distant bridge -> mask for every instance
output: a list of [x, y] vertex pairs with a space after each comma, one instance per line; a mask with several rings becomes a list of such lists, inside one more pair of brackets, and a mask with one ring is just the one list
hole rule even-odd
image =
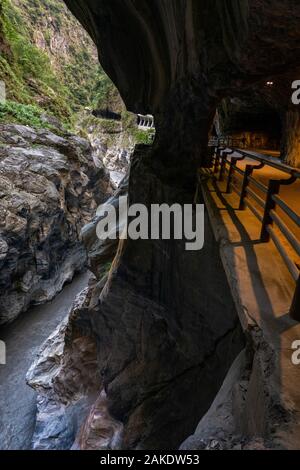
[[154, 117], [151, 115], [144, 115], [138, 114], [137, 117], [137, 123], [138, 127], [140, 130], [144, 130], [155, 129]]

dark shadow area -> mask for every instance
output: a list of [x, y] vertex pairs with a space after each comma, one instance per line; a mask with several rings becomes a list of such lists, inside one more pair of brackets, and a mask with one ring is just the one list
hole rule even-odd
[[110, 120], [121, 121], [122, 118], [121, 114], [114, 112], [108, 109], [97, 109], [92, 111], [93, 116], [98, 118]]

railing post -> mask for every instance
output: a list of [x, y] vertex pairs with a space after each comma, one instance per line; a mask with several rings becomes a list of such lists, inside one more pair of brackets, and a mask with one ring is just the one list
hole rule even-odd
[[300, 276], [297, 283], [296, 290], [294, 296], [293, 302], [291, 307], [290, 314], [291, 318], [297, 321], [300, 321]]
[[274, 196], [279, 194], [281, 185], [285, 185], [284, 186], [292, 184], [297, 181], [297, 177], [293, 172], [289, 179], [281, 180], [270, 180], [267, 195], [265, 209], [261, 234], [261, 242], [268, 242], [270, 239], [270, 235], [268, 231], [268, 226], [273, 226], [273, 220], [271, 216], [271, 211], [275, 210], [276, 206], [276, 202], [274, 200]]
[[232, 157], [229, 171], [228, 180], [227, 184], [226, 193], [229, 194], [231, 193], [231, 188], [232, 180], [234, 175], [235, 169], [237, 165], [237, 162], [241, 161], [245, 159], [245, 156], [241, 156], [243, 157]]
[[231, 190], [231, 185], [234, 172], [234, 169], [236, 165], [238, 160], [236, 157], [232, 157], [231, 159], [229, 171], [227, 183], [226, 192], [228, 194], [230, 194]]
[[249, 185], [249, 179], [253, 174], [254, 170], [258, 170], [264, 168], [265, 164], [266, 163], [262, 163], [256, 166], [254, 165], [246, 165], [244, 178], [242, 186], [240, 202], [239, 206], [239, 210], [244, 210], [246, 207], [245, 201], [247, 194], [247, 189]]
[[221, 154], [221, 161], [222, 159], [220, 173], [219, 177], [219, 181], [222, 182], [223, 180], [225, 168], [226, 166], [227, 156], [232, 154], [235, 152], [233, 150], [229, 151], [225, 151], [222, 153]]
[[215, 163], [214, 170], [214, 174], [217, 174], [219, 169], [220, 164], [220, 160], [221, 152], [220, 148], [217, 148], [216, 151]]
[[221, 164], [219, 177], [219, 181], [222, 182], [223, 180], [224, 174], [226, 163], [227, 157], [227, 153], [225, 152], [224, 152], [220, 154], [221, 160]]
[[239, 206], [239, 210], [243, 210], [246, 208], [245, 201], [247, 194], [247, 189], [249, 185], [249, 178], [253, 173], [253, 166], [251, 165], [246, 165], [243, 183], [242, 186], [240, 202]]
[[270, 235], [268, 231], [268, 227], [273, 225], [273, 220], [271, 216], [271, 211], [275, 209], [276, 204], [273, 198], [274, 195], [278, 195], [280, 190], [280, 180], [270, 180], [269, 183], [266, 201], [265, 209], [262, 226], [261, 235], [261, 242], [270, 242]]

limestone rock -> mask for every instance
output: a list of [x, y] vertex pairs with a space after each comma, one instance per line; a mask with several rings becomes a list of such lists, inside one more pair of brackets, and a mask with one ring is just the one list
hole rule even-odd
[[70, 135], [59, 136], [47, 130], [36, 130], [22, 125], [0, 125], [0, 132], [0, 319], [1, 324], [12, 321], [31, 304], [39, 304], [51, 299], [61, 290], [65, 282], [71, 280], [75, 272], [80, 270], [84, 267], [86, 260], [85, 250], [80, 240], [80, 232], [83, 225], [90, 221], [99, 204], [103, 202], [110, 187], [109, 178], [103, 166], [95, 166], [90, 146], [87, 141], [76, 136]]
[[[37, 402], [37, 412], [36, 427], [33, 439], [33, 448], [37, 450], [63, 450], [70, 449], [91, 405], [90, 398], [99, 389], [101, 382], [100, 377], [96, 370], [96, 359], [95, 342], [89, 335], [81, 318], [88, 302], [88, 289], [78, 295], [68, 316], [49, 337], [42, 346], [36, 358], [27, 374], [27, 383], [38, 393]], [[69, 337], [75, 340], [71, 345]], [[91, 382], [90, 376], [94, 377]]]
[[[102, 216], [96, 215], [90, 224], [87, 224], [82, 231], [82, 238], [88, 253], [88, 266], [95, 276], [100, 280], [105, 273], [105, 271], [115, 256], [118, 248], [119, 240], [119, 236], [123, 231], [127, 222], [128, 221], [118, 218], [117, 225], [114, 229], [116, 234], [116, 239], [110, 238], [102, 240], [97, 236], [97, 226]], [[105, 214], [105, 206], [112, 205], [118, 214], [119, 212], [119, 197], [128, 195], [128, 189], [129, 175], [127, 174], [123, 179], [118, 189], [114, 193], [112, 197], [107, 200], [105, 204], [99, 206], [98, 210]]]
[[109, 413], [108, 408], [107, 397], [105, 391], [103, 390], [93, 406], [88, 418], [83, 426], [77, 442], [74, 447], [83, 450], [122, 450], [122, 445], [123, 429], [124, 427], [122, 423], [115, 420]]
[[[100, 267], [105, 255], [105, 246], [98, 242], [95, 233], [96, 221], [84, 230], [84, 238], [92, 255], [90, 263], [94, 263], [97, 280], [90, 285], [84, 307], [79, 309], [78, 315], [71, 315], [69, 322], [70, 333], [65, 336], [65, 347], [63, 355], [64, 368], [46, 393], [55, 394], [57, 403], [69, 404], [70, 410], [74, 406], [69, 397], [79, 398], [86, 385], [98, 391], [96, 400], [90, 410], [81, 431], [77, 436], [75, 446], [81, 449], [109, 448], [116, 442], [124, 448], [152, 449], [176, 447], [192, 432], [199, 418], [207, 411], [231, 364], [243, 346], [243, 335], [229, 290], [222, 291], [221, 286], [227, 283], [210, 227], [206, 225], [206, 251], [193, 253], [185, 251], [182, 246], [183, 241], [123, 241], [112, 250], [112, 246], [107, 246], [110, 256], [115, 256], [108, 274], [103, 277]], [[164, 185], [151, 169], [152, 159], [147, 158], [148, 148], [136, 150], [131, 168], [129, 198], [132, 203], [138, 201], [150, 205], [149, 193], [155, 202], [189, 201], [193, 195], [191, 191], [184, 192], [175, 186]], [[72, 376], [73, 366], [85, 361], [86, 353], [78, 347], [78, 338], [82, 337], [84, 330], [95, 345], [96, 356], [93, 360], [94, 369], [86, 370], [86, 376], [72, 380], [70, 389], [68, 377]], [[211, 268], [202, 273], [200, 283], [195, 285], [192, 280], [199, 275], [199, 267], [202, 263]], [[98, 384], [94, 382], [94, 377], [100, 377]], [[210, 283], [214, 278], [214, 288]]]
[[[132, 135], [127, 128], [126, 124], [123, 120], [119, 121], [100, 119], [86, 112], [78, 118], [78, 128], [86, 137], [90, 141], [93, 151], [93, 155], [97, 162], [101, 162], [106, 167], [110, 174], [111, 179], [116, 186], [118, 186], [127, 173], [130, 163], [131, 156], [134, 150], [135, 142]], [[132, 123], [131, 126], [136, 125]]]
[[[210, 0], [147, 1], [121, 0], [110, 2], [103, 0], [64, 0], [86, 28], [98, 47], [101, 63], [118, 88], [128, 109], [132, 112], [155, 115], [157, 134], [152, 149], [138, 148], [132, 160], [128, 194], [131, 203], [192, 203], [195, 196], [197, 167], [208, 165], [207, 141], [217, 106], [224, 97], [234, 95], [255, 85], [262, 87], [269, 75], [282, 80], [300, 79], [295, 65], [300, 59], [299, 27], [300, 4], [290, 0], [276, 0], [269, 2], [258, 0]], [[180, 241], [122, 241], [104, 287], [92, 286], [90, 293], [92, 301], [85, 313], [86, 324], [97, 345], [97, 370], [102, 375], [97, 397], [104, 387], [110, 415], [123, 425], [122, 447], [130, 449], [175, 449], [192, 433], [213, 402], [231, 365], [244, 346], [244, 339], [211, 228], [207, 220], [205, 249], [198, 253], [187, 253]], [[257, 354], [249, 384], [249, 398], [253, 397], [259, 383], [264, 392], [265, 376], [260, 374], [264, 361]], [[264, 434], [268, 413], [272, 409], [262, 393], [258, 398], [258, 411], [264, 410], [263, 419], [253, 415], [248, 432], [257, 426]], [[95, 408], [91, 407], [80, 442], [86, 448], [92, 434], [91, 447], [95, 442], [93, 428]], [[214, 437], [208, 445], [217, 449], [221, 444]], [[286, 418], [283, 411], [283, 419], [276, 422], [282, 427]], [[247, 406], [246, 417], [252, 408]], [[276, 410], [282, 410], [276, 401]], [[101, 435], [101, 426], [96, 425]]]

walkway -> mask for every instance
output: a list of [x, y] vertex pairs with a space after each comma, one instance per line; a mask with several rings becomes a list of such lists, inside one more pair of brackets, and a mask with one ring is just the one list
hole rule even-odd
[[[289, 312], [295, 290], [295, 283], [286, 265], [273, 242], [262, 243], [260, 239], [261, 224], [250, 209], [239, 210], [240, 197], [234, 192], [226, 195], [227, 177], [220, 183], [203, 169], [200, 174], [200, 179], [206, 206], [216, 239], [219, 244], [221, 257], [229, 282], [240, 319], [245, 330], [255, 326], [259, 327], [268, 343], [274, 351], [274, 361], [277, 369], [271, 379], [276, 381], [273, 388], [280, 391], [285, 403], [289, 403], [293, 413], [300, 414], [300, 389], [299, 385], [300, 367], [292, 364], [292, 345], [296, 340], [300, 340], [300, 324], [293, 321], [289, 316]], [[294, 209], [299, 215], [300, 211], [300, 182], [282, 190], [281, 195]], [[267, 184], [270, 178], [289, 177], [285, 174], [281, 175], [276, 169], [266, 168], [257, 172], [253, 175], [260, 183]], [[286, 444], [288, 448], [299, 448], [300, 425], [298, 420], [293, 431], [294, 435], [286, 435]], [[286, 220], [290, 227], [300, 239], [298, 230], [291, 221]], [[248, 163], [258, 163], [248, 160], [248, 162], [239, 162], [238, 167], [242, 169]], [[234, 185], [240, 184], [239, 177], [236, 173]]]
[[[282, 186], [279, 195], [299, 216], [300, 214], [300, 179], [298, 181], [288, 186]], [[258, 181], [268, 187], [269, 181], [272, 179], [288, 179], [288, 175], [272, 167], [265, 166], [264, 168], [254, 172], [253, 176]], [[289, 217], [287, 217], [286, 213], [279, 208], [276, 209], [276, 210], [295, 236], [300, 242], [300, 227], [293, 223]], [[246, 159], [238, 163], [237, 167], [244, 170], [247, 164], [257, 164], [256, 160]], [[260, 196], [263, 200], [265, 196], [256, 186], [251, 186], [251, 189]], [[238, 173], [235, 176], [237, 184], [240, 184], [240, 179]], [[290, 251], [289, 246], [285, 241], [283, 236], [282, 240], [288, 250]], [[255, 207], [263, 214], [262, 209], [254, 202]], [[280, 158], [274, 158], [274, 161], [280, 163]], [[255, 156], [259, 154], [256, 152], [252, 151]], [[299, 258], [295, 261], [300, 264], [300, 260]], [[238, 154], [236, 153], [231, 156], [238, 156]], [[264, 154], [269, 155], [265, 151]]]

